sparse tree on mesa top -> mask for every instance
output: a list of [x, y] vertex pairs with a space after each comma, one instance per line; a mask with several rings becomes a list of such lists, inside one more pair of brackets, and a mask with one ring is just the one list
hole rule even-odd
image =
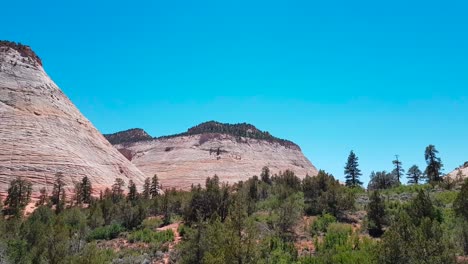
[[398, 181], [398, 183], [401, 183], [401, 178], [404, 173], [404, 170], [402, 166], [402, 162], [399, 160], [398, 155], [396, 155], [396, 159], [391, 162], [395, 165], [394, 171], [393, 169], [392, 174], [394, 174]]
[[416, 185], [425, 178], [422, 172], [417, 165], [414, 165], [408, 169], [407, 175], [408, 183], [411, 184], [416, 184]]
[[357, 167], [359, 166], [358, 162], [358, 158], [353, 151], [351, 151], [348, 158], [345, 168], [344, 172], [346, 180], [346, 185], [352, 187], [356, 187], [362, 185], [362, 181], [359, 181], [359, 177], [362, 175], [360, 169]]
[[425, 154], [425, 158], [427, 165], [425, 172], [427, 176], [430, 183], [440, 182], [442, 179], [441, 172], [443, 165], [440, 158], [438, 157], [437, 156], [438, 152], [435, 147], [434, 145], [430, 145], [426, 147]]

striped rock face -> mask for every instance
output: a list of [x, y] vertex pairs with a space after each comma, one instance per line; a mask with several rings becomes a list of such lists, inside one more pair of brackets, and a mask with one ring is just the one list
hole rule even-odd
[[456, 169], [449, 173], [448, 176], [452, 178], [453, 179], [459, 180], [463, 180], [467, 178], [468, 178], [468, 162], [465, 162], [464, 164], [460, 166]]
[[89, 177], [96, 191], [103, 188], [111, 186], [116, 178], [121, 178], [127, 182], [131, 179], [138, 185], [142, 185], [145, 176], [106, 140], [102, 135], [80, 112], [48, 76], [45, 72], [38, 57], [27, 47], [22, 49], [0, 43], [0, 193], [5, 193], [12, 178], [19, 176], [28, 179], [33, 183], [33, 197], [41, 187], [46, 187], [50, 193], [56, 173], [63, 173], [67, 188], [71, 190], [75, 182], [79, 181], [85, 176]]
[[[294, 144], [282, 144], [265, 140], [241, 137], [218, 133], [204, 133], [196, 135], [186, 135], [155, 139], [143, 139], [138, 141], [117, 143], [113, 145], [118, 149], [142, 171], [149, 177], [156, 173], [165, 188], [172, 188], [189, 189], [192, 184], [199, 184], [203, 186], [207, 177], [219, 176], [221, 182], [235, 183], [261, 173], [263, 167], [268, 166], [272, 175], [287, 170], [293, 170], [301, 179], [307, 175], [314, 176], [318, 173], [314, 166], [303, 154], [298, 146]], [[120, 140], [125, 141], [125, 135], [120, 134]], [[133, 134], [136, 130], [128, 130]], [[105, 136], [109, 138], [110, 134]]]

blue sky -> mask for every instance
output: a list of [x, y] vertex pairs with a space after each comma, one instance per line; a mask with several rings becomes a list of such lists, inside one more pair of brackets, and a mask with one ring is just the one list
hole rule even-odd
[[233, 123], [248, 122], [279, 137], [289, 139], [299, 144], [308, 158], [317, 166], [343, 180], [343, 166], [351, 149], [359, 156], [364, 182], [372, 170], [391, 170], [394, 155], [398, 154], [406, 169], [415, 163], [424, 168], [424, 149], [429, 143], [436, 146], [448, 172], [468, 159], [468, 15], [468, 3], [463, 1], [242, 1], [34, 1], [6, 1], [1, 4], [3, 25], [0, 29], [0, 38], [24, 43], [31, 46], [43, 60], [46, 71], [87, 117], [105, 134], [138, 126], [157, 136], [181, 132], [203, 121], [214, 120]]

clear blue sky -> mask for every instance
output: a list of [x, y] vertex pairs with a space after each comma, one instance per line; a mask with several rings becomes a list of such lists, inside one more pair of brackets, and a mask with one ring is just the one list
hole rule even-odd
[[208, 120], [237, 123], [248, 122], [279, 137], [289, 139], [299, 144], [308, 158], [318, 167], [326, 170], [343, 180], [343, 167], [351, 148], [358, 155], [365, 182], [372, 170], [391, 170], [394, 155], [398, 153], [406, 169], [413, 164], [424, 166], [424, 147], [433, 143], [439, 151], [447, 173], [468, 159], [468, 1], [336, 1], [332, 0], [306, 1], [39, 1], [3, 1], [1, 5], [2, 24], [0, 38], [31, 45], [43, 60], [45, 69], [84, 114], [103, 134], [140, 126], [155, 137], [184, 131], [189, 127]]

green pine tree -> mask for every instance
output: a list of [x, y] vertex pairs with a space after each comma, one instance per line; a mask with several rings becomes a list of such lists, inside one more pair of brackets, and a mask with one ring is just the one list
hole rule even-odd
[[409, 168], [407, 174], [408, 184], [418, 184], [425, 178], [422, 172], [417, 165], [413, 165], [413, 166]]
[[158, 176], [156, 174], [152, 177], [151, 181], [150, 192], [152, 198], [154, 198], [158, 196], [159, 194], [160, 186]]
[[44, 187], [39, 190], [40, 194], [38, 199], [36, 203], [36, 206], [47, 205], [49, 202], [49, 196], [45, 187]]
[[457, 196], [456, 200], [454, 201], [453, 206], [454, 209], [457, 214], [458, 215], [462, 217], [468, 222], [468, 179], [465, 179], [465, 180], [459, 193]]
[[19, 215], [22, 211], [27, 205], [30, 201], [32, 190], [32, 185], [30, 181], [18, 177], [11, 181], [9, 187], [7, 191], [7, 197], [4, 205], [8, 207], [8, 212], [14, 215]]
[[151, 195], [151, 179], [148, 177], [147, 177], [144, 182], [142, 195], [145, 200], [150, 199]]
[[92, 185], [88, 177], [86, 176], [82, 178], [81, 185], [81, 196], [82, 202], [87, 204], [91, 203], [92, 195]]
[[344, 172], [346, 180], [346, 185], [352, 187], [357, 187], [362, 185], [362, 183], [359, 179], [359, 178], [362, 174], [361, 175], [361, 170], [359, 169], [358, 158], [353, 151], [351, 151], [348, 157], [347, 163], [346, 163]]
[[370, 235], [376, 237], [380, 237], [383, 233], [383, 226], [385, 222], [385, 216], [386, 214], [384, 201], [377, 190], [372, 192], [370, 196], [370, 201], [367, 207], [367, 215], [369, 223], [368, 229]]
[[124, 192], [123, 187], [125, 186], [125, 182], [120, 178], [116, 178], [114, 183], [112, 186], [111, 194], [113, 202], [116, 203], [123, 199], [124, 197]]
[[400, 182], [401, 184], [401, 178], [404, 174], [404, 170], [402, 166], [402, 162], [399, 159], [398, 155], [396, 155], [396, 159], [392, 161], [395, 167], [392, 173], [396, 178], [399, 184]]
[[138, 198], [138, 194], [137, 189], [135, 184], [131, 179], [128, 184], [128, 192], [127, 199], [130, 201], [135, 202]]
[[269, 184], [271, 184], [270, 171], [268, 167], [266, 166], [262, 168], [262, 171], [260, 175], [261, 176], [261, 180], [266, 183]]
[[430, 146], [426, 147], [425, 154], [425, 158], [427, 165], [425, 172], [428, 178], [429, 182], [434, 183], [442, 181], [441, 171], [443, 166], [441, 159], [437, 156], [438, 152], [435, 147], [434, 145], [428, 145]]
[[61, 212], [64, 209], [65, 205], [65, 200], [64, 198], [66, 197], [65, 190], [65, 184], [63, 180], [63, 173], [60, 172], [55, 175], [56, 177], [53, 187], [52, 194], [50, 199], [52, 203], [52, 204], [56, 206], [56, 212], [57, 214]]

